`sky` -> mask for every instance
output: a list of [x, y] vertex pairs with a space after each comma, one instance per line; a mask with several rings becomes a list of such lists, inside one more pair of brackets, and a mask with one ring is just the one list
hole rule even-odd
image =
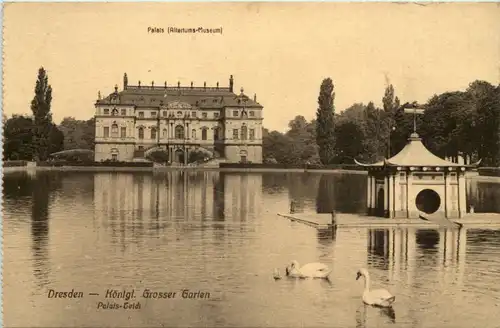
[[[227, 3], [4, 3], [4, 92], [3, 109], [5, 114], [29, 114], [38, 70], [42, 66], [47, 70], [53, 90], [52, 114], [56, 124], [69, 115], [78, 119], [90, 119], [94, 114], [98, 90], [104, 96], [114, 91], [115, 84], [122, 88], [123, 74], [127, 72], [129, 84], [135, 85], [139, 79], [145, 85], [176, 84], [202, 86], [205, 81], [210, 85], [228, 86], [230, 74], [234, 76], [235, 90], [243, 88], [248, 96], [257, 95], [257, 101], [264, 106], [264, 127], [272, 130], [285, 131], [289, 121], [299, 114], [310, 120], [315, 116], [320, 85], [324, 78], [331, 77], [335, 87], [335, 111], [339, 112], [355, 103], [372, 101], [380, 107], [386, 84], [393, 84], [396, 94], [404, 102], [424, 102], [434, 95], [448, 91], [465, 90], [470, 83], [477, 79], [500, 84], [500, 4], [491, 3], [406, 4], [402, 3]], [[222, 28], [222, 34], [167, 34], [168, 27], [187, 27]], [[165, 33], [148, 33], [148, 27], [164, 28]]]

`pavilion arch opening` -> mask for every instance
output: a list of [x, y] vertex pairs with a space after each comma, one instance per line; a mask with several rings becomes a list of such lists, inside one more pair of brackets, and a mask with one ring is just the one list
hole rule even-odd
[[424, 189], [417, 194], [416, 200], [416, 206], [418, 210], [424, 213], [428, 214], [432, 214], [436, 212], [439, 208], [441, 204], [441, 199], [438, 193], [431, 189]]

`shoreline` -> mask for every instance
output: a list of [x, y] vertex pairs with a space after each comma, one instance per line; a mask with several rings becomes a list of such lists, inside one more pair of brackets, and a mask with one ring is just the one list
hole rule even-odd
[[[245, 173], [323, 173], [334, 174], [343, 173], [367, 175], [366, 171], [343, 169], [314, 169], [292, 168], [288, 169], [274, 168], [223, 168], [212, 166], [201, 167], [197, 166], [189, 167], [190, 166], [168, 167], [109, 167], [87, 166], [69, 166], [49, 167], [31, 166], [33, 167], [21, 166], [16, 167], [3, 167], [1, 172], [6, 173], [24, 172], [33, 173], [40, 171], [82, 172], [159, 172], [182, 171], [213, 171], [222, 172]], [[500, 177], [496, 176], [481, 176], [476, 172], [471, 172], [465, 178], [483, 182], [496, 182], [500, 183]]]

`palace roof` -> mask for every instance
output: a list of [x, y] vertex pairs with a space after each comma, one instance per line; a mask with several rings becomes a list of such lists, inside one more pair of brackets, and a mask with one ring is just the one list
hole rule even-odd
[[226, 107], [242, 107], [262, 109], [263, 106], [256, 101], [256, 96], [252, 99], [245, 95], [242, 87], [240, 95], [233, 93], [233, 82], [231, 77], [229, 87], [209, 87], [205, 84], [203, 87], [185, 86], [167, 86], [166, 81], [163, 86], [145, 85], [140, 85], [134, 86], [128, 85], [125, 79], [123, 91], [118, 91], [118, 87], [115, 85], [115, 91], [102, 99], [97, 100], [96, 105], [134, 105], [137, 107], [162, 107], [173, 101], [190, 104], [193, 108], [210, 109], [220, 109]]
[[[468, 165], [454, 163], [443, 159], [430, 152], [423, 144], [417, 133], [412, 133], [408, 139], [408, 142], [404, 148], [398, 153], [392, 157], [376, 163], [368, 164], [361, 163], [356, 160], [354, 160], [357, 165], [369, 167], [394, 166], [420, 166], [443, 167], [463, 167]], [[480, 164], [479, 163], [473, 164], [474, 165]]]

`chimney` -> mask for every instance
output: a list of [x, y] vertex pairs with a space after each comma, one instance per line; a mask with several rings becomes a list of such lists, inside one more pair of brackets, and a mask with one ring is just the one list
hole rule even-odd
[[128, 80], [127, 73], [124, 73], [123, 82], [123, 89], [126, 90], [128, 85]]
[[138, 84], [138, 88], [141, 88], [141, 82], [139, 79]]
[[257, 102], [256, 94], [254, 94], [254, 102]]
[[233, 92], [233, 88], [234, 84], [233, 75], [230, 75], [229, 86], [230, 92]]

